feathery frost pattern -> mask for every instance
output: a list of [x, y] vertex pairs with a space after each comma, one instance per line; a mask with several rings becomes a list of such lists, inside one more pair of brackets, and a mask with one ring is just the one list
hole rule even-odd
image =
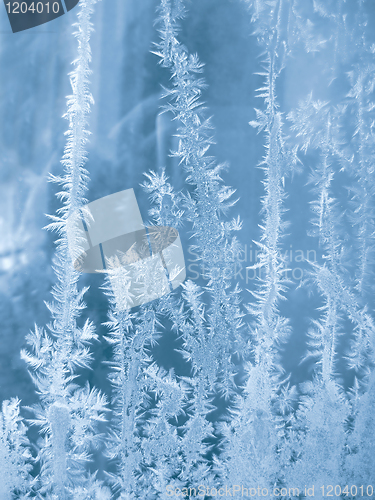
[[27, 428], [23, 422], [19, 410], [19, 400], [13, 399], [14, 400], [3, 401], [0, 416], [0, 469], [2, 473], [2, 478], [0, 486], [0, 499], [5, 500], [16, 497], [22, 499], [29, 498], [30, 487], [34, 484], [34, 480], [30, 473], [32, 466], [32, 457], [30, 451], [30, 443], [26, 433]]
[[[89, 288], [79, 285], [80, 274], [73, 266], [85, 243], [77, 229], [77, 218], [89, 225], [93, 218], [87, 207], [89, 172], [88, 168], [89, 113], [94, 101], [90, 90], [92, 17], [97, 0], [80, 0], [74, 34], [78, 47], [73, 71], [69, 74], [72, 90], [64, 117], [68, 120], [62, 175], [51, 175], [49, 180], [61, 186], [57, 196], [61, 205], [47, 227], [58, 234], [53, 264], [56, 279], [48, 309], [52, 321], [43, 328], [36, 325], [26, 338], [28, 346], [22, 351], [40, 402], [24, 409], [17, 398], [4, 400], [0, 414], [0, 500], [22, 499], [81, 500], [155, 500], [176, 497], [253, 496], [326, 499], [331, 484], [336, 498], [372, 497], [375, 486], [375, 320], [374, 316], [375, 236], [374, 117], [375, 65], [374, 17], [370, 0], [246, 0], [214, 7], [240, 10], [247, 22], [253, 54], [239, 51], [239, 72], [251, 63], [260, 86], [257, 90], [249, 78], [246, 103], [240, 102], [250, 124], [243, 131], [255, 153], [245, 161], [254, 183], [260, 171], [262, 180], [256, 186], [261, 209], [243, 222], [232, 215], [236, 209], [235, 190], [225, 184], [228, 167], [209, 154], [215, 147], [213, 126], [204, 100], [210, 91], [203, 77], [205, 52], [193, 54], [184, 29], [192, 19], [183, 0], [160, 0], [155, 19], [160, 39], [146, 64], [159, 64], [171, 83], [162, 91], [156, 129], [145, 142], [158, 141], [158, 168], [144, 172], [141, 197], [149, 200], [147, 232], [164, 227], [179, 234], [202, 271], [196, 280], [187, 273], [187, 280], [174, 291], [170, 283], [182, 270], [142, 258], [152, 248], [150, 236], [133, 260], [137, 248], [105, 260], [104, 283], [97, 292], [98, 310], [89, 311], [83, 299]], [[242, 237], [258, 227], [258, 238], [251, 234], [257, 256], [246, 269], [257, 277], [243, 291], [236, 278], [241, 267]], [[291, 240], [311, 249], [300, 259], [303, 277], [296, 286], [291, 253], [285, 250]], [[163, 133], [173, 135], [169, 161], [162, 165]], [[142, 14], [137, 22], [142, 29], [145, 13], [154, 4], [133, 2]], [[94, 361], [104, 381], [87, 382]], [[142, 100], [142, 119], [157, 101]], [[121, 119], [121, 127], [132, 123], [137, 107]], [[130, 183], [126, 164], [121, 172], [121, 182]], [[263, 159], [257, 161], [256, 144], [262, 144]], [[246, 111], [254, 96], [258, 103], [254, 111]], [[142, 300], [142, 306], [133, 307], [136, 293]], [[299, 75], [305, 67], [311, 81]], [[130, 1], [122, 12], [131, 15]]]
[[162, 41], [157, 47], [162, 65], [171, 69], [173, 88], [165, 90], [165, 96], [169, 100], [162, 110], [171, 112], [178, 123], [178, 150], [172, 153], [180, 162], [187, 174], [186, 182], [193, 187], [193, 193], [184, 195], [185, 218], [192, 223], [194, 236], [196, 241], [194, 248], [203, 262], [210, 294], [207, 314], [209, 331], [214, 340], [215, 358], [217, 360], [219, 381], [222, 393], [228, 398], [233, 392], [233, 377], [236, 370], [231, 361], [231, 357], [234, 352], [240, 352], [242, 347], [240, 333], [242, 326], [242, 314], [239, 308], [239, 290], [231, 287], [229, 276], [239, 250], [238, 240], [231, 234], [241, 228], [240, 220], [222, 221], [221, 218], [235, 202], [231, 200], [234, 190], [223, 185], [220, 175], [224, 165], [217, 165], [214, 158], [206, 155], [213, 141], [211, 134], [212, 126], [209, 119], [205, 117], [205, 109], [200, 101], [201, 94], [205, 86], [203, 79], [198, 77], [203, 71], [203, 66], [196, 55], [189, 54], [177, 39], [177, 21], [185, 16], [183, 2], [172, 3], [167, 0], [161, 2], [160, 12], [161, 34]]
[[92, 29], [90, 18], [95, 0], [82, 0], [75, 33], [78, 43], [78, 57], [74, 62], [75, 68], [70, 76], [73, 93], [68, 99], [68, 110], [65, 117], [69, 122], [67, 141], [62, 163], [65, 168], [65, 176], [51, 176], [51, 180], [60, 184], [63, 188], [57, 195], [63, 204], [58, 217], [51, 217], [53, 221], [47, 228], [57, 231], [59, 236], [54, 262], [54, 266], [57, 282], [52, 291], [54, 301], [47, 304], [52, 320], [46, 329], [37, 327], [28, 337], [29, 350], [23, 351], [22, 356], [29, 366], [32, 378], [40, 397], [40, 404], [31, 409], [33, 415], [32, 424], [38, 426], [43, 436], [37, 458], [40, 468], [35, 489], [41, 498], [78, 498], [78, 490], [82, 492], [93, 480], [86, 468], [92, 449], [98, 446], [100, 439], [96, 424], [105, 420], [106, 401], [104, 395], [87, 385], [80, 387], [74, 382], [80, 369], [89, 368], [92, 360], [90, 345], [97, 337], [89, 318], [79, 327], [79, 319], [84, 308], [83, 296], [87, 289], [78, 290], [79, 274], [73, 267], [68, 245], [69, 228], [68, 217], [85, 203], [84, 195], [87, 189], [88, 173], [84, 166], [87, 160], [85, 146], [88, 136], [86, 128], [88, 114], [93, 100], [88, 88], [90, 71], [89, 66], [91, 58], [89, 40]]
[[[281, 24], [284, 6], [282, 2], [270, 2], [267, 8], [272, 6], [273, 12], [269, 13], [269, 23], [255, 31], [259, 43], [265, 51], [264, 70], [260, 75], [265, 79], [264, 86], [258, 89], [258, 97], [264, 99], [265, 110], [255, 109], [257, 121], [251, 121], [250, 125], [258, 129], [258, 133], [264, 131], [266, 139], [265, 147], [266, 151], [261, 167], [264, 173], [262, 207], [261, 239], [257, 244], [260, 250], [258, 262], [251, 267], [263, 271], [258, 281], [258, 289], [252, 292], [253, 300], [247, 307], [250, 317], [250, 341], [253, 355], [246, 368], [246, 380], [243, 392], [237, 399], [230, 422], [223, 427], [224, 441], [224, 475], [234, 484], [242, 484], [249, 489], [255, 484], [267, 489], [274, 484], [280, 484], [284, 464], [281, 451], [285, 425], [283, 415], [288, 406], [280, 407], [280, 399], [293, 400], [295, 389], [282, 382], [283, 370], [278, 359], [280, 344], [286, 341], [290, 333], [289, 321], [279, 313], [279, 304], [287, 289], [288, 281], [285, 277], [286, 263], [281, 251], [281, 241], [287, 225], [284, 219], [285, 179], [297, 164], [296, 147], [292, 150], [286, 145], [283, 130], [282, 115], [278, 110], [276, 91], [277, 80], [285, 64], [286, 53]], [[253, 20], [261, 13], [255, 10]]]

